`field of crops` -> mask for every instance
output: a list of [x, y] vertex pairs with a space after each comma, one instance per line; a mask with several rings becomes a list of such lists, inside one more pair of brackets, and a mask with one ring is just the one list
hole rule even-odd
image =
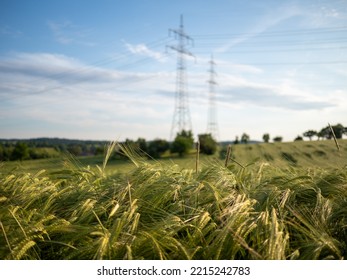
[[325, 141], [298, 141], [286, 143], [264, 143], [249, 145], [239, 145], [233, 146], [233, 155], [236, 160], [244, 164], [248, 164], [255, 161], [265, 161], [273, 165], [285, 168], [285, 167], [290, 166], [305, 168], [310, 167], [314, 168], [318, 167], [325, 168], [340, 168], [347, 165], [347, 140], [339, 140], [339, 151], [337, 148], [333, 140], [327, 140]]
[[[201, 259], [345, 259], [347, 255], [347, 172], [345, 142], [342, 143], [340, 152], [330, 144], [303, 142], [299, 145], [307, 145], [306, 156], [292, 147], [289, 151], [284, 144], [275, 147], [276, 152], [271, 153], [261, 145], [242, 145], [239, 151], [234, 150], [233, 159], [226, 169], [223, 161], [212, 158], [203, 158], [196, 173], [194, 164], [189, 168], [183, 168], [174, 161], [149, 161], [138, 157], [135, 153], [124, 148], [132, 162], [125, 172], [106, 172], [108, 155], [98, 167], [89, 167], [71, 160], [70, 164], [53, 172], [43, 171], [28, 172], [24, 169], [13, 172], [0, 166], [0, 259]], [[250, 152], [258, 149], [263, 157]], [[314, 154], [313, 149], [322, 151]]]

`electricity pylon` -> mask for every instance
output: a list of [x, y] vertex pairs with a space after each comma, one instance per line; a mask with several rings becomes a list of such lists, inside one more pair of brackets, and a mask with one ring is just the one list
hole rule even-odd
[[167, 46], [177, 52], [177, 67], [176, 86], [175, 105], [173, 119], [170, 136], [170, 140], [174, 139], [176, 133], [185, 130], [187, 131], [192, 130], [192, 125], [190, 116], [189, 105], [189, 101], [187, 89], [186, 61], [186, 56], [190, 56], [194, 57], [193, 55], [187, 48], [188, 45], [192, 44], [193, 41], [191, 37], [185, 33], [184, 28], [183, 21], [183, 17], [181, 14], [180, 23], [180, 27], [177, 29], [169, 29], [170, 35], [174, 34], [175, 38], [178, 42], [177, 45], [173, 45]]
[[216, 98], [215, 87], [217, 83], [215, 81], [215, 77], [216, 73], [214, 69], [215, 65], [214, 59], [212, 54], [210, 62], [209, 60], [210, 68], [208, 72], [210, 73], [210, 77], [208, 81], [209, 87], [209, 106], [208, 110], [207, 129], [207, 133], [211, 134], [213, 138], [217, 141], [219, 140], [219, 133], [217, 121], [216, 102]]

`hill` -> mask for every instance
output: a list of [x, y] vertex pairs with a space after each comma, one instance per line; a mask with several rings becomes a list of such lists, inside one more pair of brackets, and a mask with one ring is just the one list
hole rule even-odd
[[340, 150], [338, 150], [333, 140], [311, 141], [299, 141], [283, 143], [269, 143], [247, 144], [232, 145], [232, 159], [243, 165], [247, 165], [256, 161], [264, 161], [276, 166], [281, 167], [291, 166], [304, 167], [340, 168], [347, 165], [347, 139], [342, 140], [338, 140]]

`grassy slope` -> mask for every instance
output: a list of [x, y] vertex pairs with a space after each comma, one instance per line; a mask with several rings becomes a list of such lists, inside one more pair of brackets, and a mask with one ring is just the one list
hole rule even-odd
[[340, 150], [339, 152], [333, 140], [330, 141], [301, 141], [286, 143], [267, 143], [243, 145], [234, 146], [232, 151], [234, 159], [244, 165], [246, 165], [255, 161], [265, 161], [271, 164], [273, 164], [279, 167], [285, 167], [289, 165], [293, 166], [302, 167], [338, 168], [347, 165], [347, 140], [339, 140]]

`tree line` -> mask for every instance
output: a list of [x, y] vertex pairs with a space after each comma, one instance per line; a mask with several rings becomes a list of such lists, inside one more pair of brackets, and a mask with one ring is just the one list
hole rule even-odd
[[347, 135], [347, 127], [345, 127], [341, 124], [331, 126], [327, 126], [318, 131], [316, 130], [311, 130], [313, 129], [308, 130], [303, 133], [303, 136], [307, 138], [311, 141], [313, 137], [317, 137], [317, 140], [324, 139], [331, 139], [335, 136], [338, 139], [342, 139], [343, 135]]
[[0, 139], [0, 161], [20, 160], [37, 159], [59, 157], [63, 153], [69, 153], [78, 156], [97, 155], [95, 154], [103, 153], [103, 146], [107, 144], [107, 141], [87, 141], [66, 139], [54, 138], [39, 138], [35, 139], [22, 140], [14, 139]]
[[[0, 161], [24, 160], [48, 158], [58, 157], [65, 153], [71, 154], [75, 156], [90, 156], [103, 155], [109, 141], [89, 141], [53, 138], [38, 138], [36, 139], [23, 140], [13, 139], [8, 140], [4, 139], [0, 139]], [[151, 141], [146, 141], [143, 137], [136, 140], [127, 139], [121, 143], [134, 150], [141, 155], [150, 158], [161, 158], [164, 154], [173, 155], [177, 155], [181, 157], [189, 153], [194, 145], [194, 137], [192, 132], [184, 130], [177, 134], [173, 142], [158, 138]], [[217, 143], [210, 134], [202, 134], [198, 136], [201, 144], [201, 153], [214, 154], [217, 149]], [[111, 158], [114, 159], [123, 159], [127, 157], [119, 150], [116, 150]]]
[[[337, 125], [328, 126], [324, 127], [317, 131], [317, 130], [310, 129], [302, 133], [302, 135], [298, 135], [294, 140], [295, 141], [300, 141], [304, 140], [304, 137], [309, 139], [310, 141], [314, 138], [312, 137], [317, 137], [317, 140], [329, 140], [334, 138], [338, 139], [342, 139], [343, 135], [347, 135], [347, 127], [346, 127], [341, 124], [337, 124]], [[270, 136], [267, 132], [263, 135], [263, 139], [266, 144], [270, 141]], [[283, 138], [281, 136], [277, 136], [273, 138], [274, 143], [275, 142], [281, 142]], [[244, 138], [245, 139], [249, 139], [249, 136], [245, 137], [243, 133], [243, 136], [241, 138], [241, 143], [243, 139], [244, 144], [245, 142]]]
[[[68, 153], [77, 156], [92, 156], [104, 154], [108, 141], [96, 141], [76, 140], [56, 138], [39, 138], [35, 139], [23, 140], [14, 139], [10, 140], [0, 139], [0, 161], [21, 160], [60, 157], [62, 153]], [[194, 137], [192, 131], [187, 131], [183, 130], [176, 135], [175, 139], [171, 142], [158, 138], [151, 141], [147, 141], [143, 137], [136, 140], [127, 139], [121, 143], [126, 145], [140, 154], [149, 158], [159, 158], [165, 155], [176, 155], [181, 157], [186, 155], [194, 148]], [[343, 135], [347, 135], [347, 128], [340, 124], [331, 126], [327, 126], [318, 131], [310, 129], [297, 136], [294, 141], [304, 140], [303, 136], [311, 140], [316, 136], [318, 140], [323, 139], [331, 139], [335, 136], [337, 139], [341, 139]], [[201, 153], [209, 155], [215, 154], [218, 148], [218, 144], [211, 134], [199, 134], [198, 138]], [[246, 133], [242, 133], [240, 140], [237, 136], [233, 144], [246, 144], [250, 142], [250, 136]], [[123, 159], [126, 157], [120, 151], [116, 151], [112, 157], [114, 159]], [[265, 133], [262, 140], [266, 143], [270, 142], [271, 137], [269, 133]], [[275, 142], [281, 142], [283, 138], [280, 136], [276, 136], [271, 139]]]

